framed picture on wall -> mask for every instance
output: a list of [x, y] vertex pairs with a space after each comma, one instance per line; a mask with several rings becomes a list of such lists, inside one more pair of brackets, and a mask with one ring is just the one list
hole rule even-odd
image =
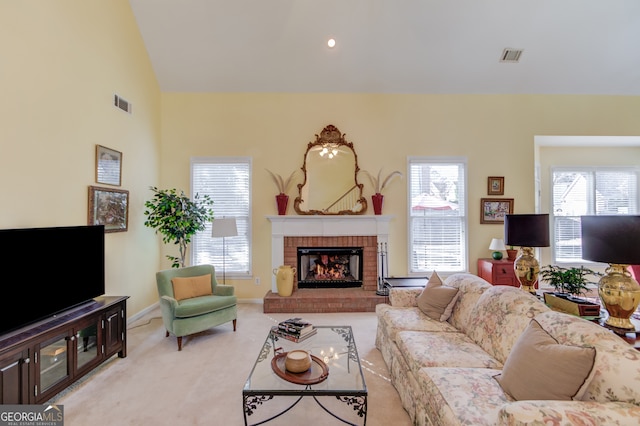
[[514, 203], [514, 198], [481, 198], [481, 224], [503, 224], [505, 215], [513, 213]]
[[128, 205], [129, 191], [118, 189], [89, 186], [88, 225], [104, 225], [105, 229], [105, 233], [114, 232], [125, 232], [128, 228]]
[[504, 177], [497, 177], [493, 176], [488, 178], [488, 195], [504, 195]]
[[100, 145], [96, 145], [96, 183], [118, 186], [122, 185], [121, 184], [122, 153], [118, 151]]

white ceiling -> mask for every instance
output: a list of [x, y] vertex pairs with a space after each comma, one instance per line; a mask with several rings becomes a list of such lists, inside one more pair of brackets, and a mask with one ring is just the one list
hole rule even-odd
[[[519, 94], [579, 94], [640, 95], [640, 0], [129, 0], [162, 90], [166, 92], [416, 93]], [[519, 63], [500, 63], [504, 48], [524, 49]], [[337, 40], [337, 46], [330, 50], [325, 43], [330, 36]]]

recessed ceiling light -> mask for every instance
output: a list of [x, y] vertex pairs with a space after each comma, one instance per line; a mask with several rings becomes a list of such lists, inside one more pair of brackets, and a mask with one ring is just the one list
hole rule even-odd
[[329, 48], [333, 48], [334, 47], [336, 43], [335, 39], [331, 38], [327, 41], [327, 44]]

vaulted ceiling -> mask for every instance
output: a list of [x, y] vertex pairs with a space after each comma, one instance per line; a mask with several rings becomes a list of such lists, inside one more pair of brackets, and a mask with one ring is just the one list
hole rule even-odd
[[[640, 95], [640, 0], [129, 0], [162, 90], [168, 92], [410, 93], [478, 94], [571, 94]], [[517, 62], [501, 62], [505, 49], [523, 50]], [[336, 47], [329, 48], [326, 41], [335, 37]]]

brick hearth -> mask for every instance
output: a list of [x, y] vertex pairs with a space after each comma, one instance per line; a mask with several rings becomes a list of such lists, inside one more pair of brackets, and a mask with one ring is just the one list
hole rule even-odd
[[320, 288], [298, 289], [297, 276], [294, 277], [293, 294], [287, 297], [278, 296], [275, 286], [265, 295], [263, 309], [264, 313], [305, 313], [352, 312], [374, 312], [376, 304], [388, 302], [388, 298], [376, 295], [378, 274], [377, 249], [379, 243], [387, 244], [389, 216], [271, 216], [267, 218], [272, 222], [272, 264], [275, 269], [280, 265], [297, 266], [297, 247], [363, 247], [363, 286], [356, 288]]
[[264, 299], [264, 306], [263, 311], [266, 313], [317, 313], [340, 312], [374, 312], [376, 304], [388, 302], [388, 298], [383, 296], [376, 295], [375, 291], [366, 291], [359, 288], [348, 288], [342, 289], [331, 288], [327, 289], [302, 289], [296, 290], [290, 297], [283, 297], [270, 291], [267, 294]]
[[376, 304], [385, 302], [386, 298], [375, 294], [377, 287], [377, 236], [318, 236], [308, 237], [307, 236], [284, 237], [284, 265], [297, 266], [297, 247], [363, 247], [363, 286], [359, 288], [298, 289], [297, 274], [294, 278], [293, 294], [288, 297], [282, 297], [270, 291], [264, 299], [264, 313], [301, 313], [352, 312], [374, 312]]

